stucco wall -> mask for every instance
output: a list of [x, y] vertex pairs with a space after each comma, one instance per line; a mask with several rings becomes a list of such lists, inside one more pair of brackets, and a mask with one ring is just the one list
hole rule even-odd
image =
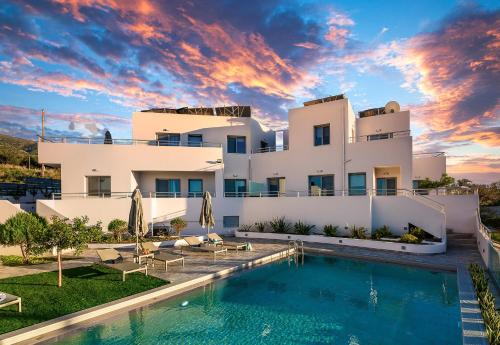
[[215, 195], [215, 174], [212, 172], [173, 172], [157, 171], [153, 172], [139, 172], [138, 175], [140, 180], [139, 187], [145, 196], [149, 192], [156, 192], [156, 179], [180, 179], [181, 195], [188, 195], [188, 187], [189, 179], [203, 179], [203, 187], [204, 191], [209, 191], [211, 195]]
[[441, 178], [442, 174], [446, 173], [446, 156], [442, 155], [435, 157], [421, 157], [415, 156], [413, 159], [413, 180], [423, 180], [426, 178], [433, 180], [438, 180]]
[[379, 115], [356, 119], [357, 133], [357, 137], [361, 137], [369, 135], [396, 132], [406, 131], [410, 130], [410, 118], [409, 111], [400, 111], [402, 112]]
[[437, 196], [429, 196], [427, 197], [438, 202], [444, 206], [447, 219], [447, 228], [453, 230], [453, 232], [462, 233], [474, 233], [475, 225], [476, 210], [479, 206], [479, 196], [474, 194], [471, 195], [459, 195]]
[[5, 223], [6, 220], [20, 212], [24, 212], [24, 211], [20, 209], [20, 206], [16, 204], [12, 204], [10, 201], [6, 200], [0, 200], [0, 224]]

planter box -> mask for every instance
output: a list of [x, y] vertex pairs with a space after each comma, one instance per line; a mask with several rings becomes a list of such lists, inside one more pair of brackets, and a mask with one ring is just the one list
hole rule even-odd
[[242, 238], [255, 238], [290, 241], [297, 240], [302, 240], [303, 242], [332, 244], [375, 249], [421, 254], [436, 254], [446, 252], [446, 242], [419, 244], [411, 244], [396, 242], [392, 242], [369, 240], [358, 239], [338, 237], [328, 237], [321, 235], [304, 235], [257, 232], [245, 232], [235, 231], [235, 236]]

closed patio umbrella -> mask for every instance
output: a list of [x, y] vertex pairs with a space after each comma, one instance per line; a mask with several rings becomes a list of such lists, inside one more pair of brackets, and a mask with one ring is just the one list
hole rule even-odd
[[211, 232], [210, 231], [210, 227], [214, 227], [215, 223], [215, 221], [212, 208], [211, 196], [209, 192], [205, 191], [203, 195], [202, 205], [200, 214], [199, 223], [204, 229], [206, 225], [207, 227], [207, 233]]
[[147, 225], [144, 220], [143, 208], [142, 203], [142, 196], [140, 191], [137, 187], [133, 193], [131, 197], [132, 198], [131, 209], [130, 208], [128, 227], [130, 233], [136, 236], [136, 252], [138, 255], [139, 249], [139, 236], [146, 234], [148, 230]]

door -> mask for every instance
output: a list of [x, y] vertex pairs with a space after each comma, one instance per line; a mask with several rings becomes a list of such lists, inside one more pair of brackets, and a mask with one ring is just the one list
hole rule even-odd
[[377, 184], [377, 195], [386, 195], [393, 196], [397, 194], [397, 179], [394, 177], [390, 178], [377, 178], [376, 182]]
[[269, 178], [267, 179], [268, 183], [268, 192], [270, 196], [277, 196], [282, 195], [286, 193], [286, 186], [285, 181], [286, 181], [284, 177], [278, 177], [276, 178]]

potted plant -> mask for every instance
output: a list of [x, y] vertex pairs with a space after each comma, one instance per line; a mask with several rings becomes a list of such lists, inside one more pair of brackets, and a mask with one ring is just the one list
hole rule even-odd
[[180, 236], [180, 233], [187, 227], [187, 223], [184, 219], [180, 217], [175, 217], [177, 218], [173, 218], [170, 222], [171, 227], [173, 228], [177, 235], [178, 236]]

